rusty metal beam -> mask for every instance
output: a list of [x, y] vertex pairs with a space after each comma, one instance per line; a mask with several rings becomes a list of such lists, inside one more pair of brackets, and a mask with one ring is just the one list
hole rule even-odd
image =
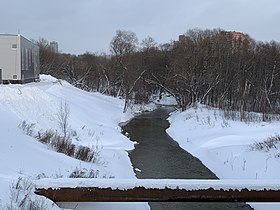
[[50, 188], [46, 189], [41, 189], [37, 188], [35, 192], [36, 194], [44, 196], [55, 202], [140, 202], [163, 201], [173, 201], [196, 202], [280, 202], [280, 190], [250, 190], [246, 189], [238, 190], [222, 190], [212, 189], [214, 188], [196, 190], [178, 189], [171, 189], [167, 188], [163, 189], [147, 189], [143, 187], [137, 187], [125, 190], [107, 188], [89, 187], [83, 187], [71, 188], [65, 187], [67, 188], [60, 188], [54, 189]]
[[36, 182], [36, 194], [44, 196], [56, 202], [130, 202], [165, 201], [208, 202], [280, 202], [280, 180], [191, 180], [169, 179], [65, 179], [42, 179]]

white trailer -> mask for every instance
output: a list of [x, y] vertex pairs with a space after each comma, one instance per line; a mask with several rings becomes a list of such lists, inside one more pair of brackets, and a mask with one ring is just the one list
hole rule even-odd
[[20, 35], [0, 34], [0, 74], [0, 79], [2, 79], [3, 83], [24, 83], [34, 81], [39, 79], [39, 48], [37, 45]]

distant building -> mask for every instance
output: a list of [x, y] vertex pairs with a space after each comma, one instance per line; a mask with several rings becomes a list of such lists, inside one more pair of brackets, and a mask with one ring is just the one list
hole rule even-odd
[[[212, 39], [216, 39], [225, 40], [222, 38], [226, 38], [226, 40], [232, 44], [233, 50], [233, 51], [237, 51], [242, 49], [240, 48], [246, 44], [250, 44], [252, 41], [252, 39], [246, 34], [241, 32], [231, 31], [221, 31], [220, 33], [209, 36], [210, 40]], [[175, 41], [175, 43], [187, 43], [189, 40], [190, 42], [190, 37], [187, 35], [179, 35], [179, 37], [178, 41]]]
[[231, 41], [233, 45], [239, 47], [243, 44], [246, 43], [250, 43], [251, 39], [250, 39], [249, 35], [245, 34], [241, 32], [231, 31], [222, 31], [221, 34], [225, 36]]
[[242, 51], [242, 47], [244, 46], [248, 46], [252, 41], [252, 39], [246, 34], [241, 32], [231, 31], [222, 31], [221, 34], [222, 35], [226, 37], [229, 42], [231, 42], [232, 46], [232, 52], [237, 52]]
[[53, 41], [51, 42], [50, 43], [50, 48], [52, 52], [57, 53], [58, 53], [58, 42]]
[[0, 34], [0, 77], [3, 83], [23, 83], [27, 82], [34, 81], [39, 78], [39, 48], [37, 45], [20, 35]]
[[248, 35], [241, 32], [231, 31], [222, 31], [221, 34], [232, 37], [233, 39], [237, 40], [244, 41], [249, 39], [249, 36]]

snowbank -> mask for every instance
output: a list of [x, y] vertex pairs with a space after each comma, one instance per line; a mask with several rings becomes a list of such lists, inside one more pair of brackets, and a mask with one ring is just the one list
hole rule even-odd
[[[37, 177], [68, 177], [76, 169], [80, 170], [95, 171], [96, 177], [103, 178], [135, 178], [135, 177], [127, 151], [134, 148], [134, 144], [120, 133], [121, 130], [118, 124], [132, 116], [122, 113], [123, 105], [123, 101], [118, 99], [96, 93], [89, 93], [76, 88], [64, 81], [56, 79], [47, 75], [41, 75], [40, 82], [21, 85], [0, 85], [0, 113], [1, 119], [0, 123], [1, 133], [0, 162], [1, 160], [0, 175], [0, 208], [4, 209], [9, 200], [9, 187], [13, 181], [20, 177], [30, 176], [35, 179]], [[72, 141], [77, 145], [81, 145], [96, 149], [99, 155], [98, 161], [94, 163], [89, 163], [72, 158], [60, 153], [55, 152], [51, 147], [38, 142], [32, 137], [50, 129], [58, 134], [62, 133], [58, 120], [58, 116], [62, 104], [67, 104], [69, 111], [68, 127], [71, 132]], [[23, 121], [30, 126], [31, 137], [26, 134], [19, 125]], [[111, 209], [111, 204], [98, 204], [99, 209]], [[134, 208], [135, 204], [124, 204], [122, 209], [129, 209]], [[149, 209], [147, 204], [137, 204], [139, 209]]]
[[[251, 144], [265, 140], [269, 137], [280, 133], [279, 127], [280, 122], [274, 122], [270, 123], [264, 122], [253, 122], [247, 123], [238, 121], [228, 120], [224, 117], [223, 113], [217, 109], [207, 107], [200, 105], [196, 108], [191, 108], [184, 112], [173, 112], [169, 118], [170, 126], [167, 131], [170, 136], [179, 143], [181, 147], [200, 159], [203, 163], [221, 179], [248, 179], [261, 180], [265, 183], [264, 179], [274, 179], [273, 181], [280, 178], [280, 165], [279, 152], [276, 148], [268, 152], [251, 150]], [[267, 209], [268, 205], [260, 206], [252, 205], [258, 209]], [[269, 205], [271, 209], [275, 205]]]

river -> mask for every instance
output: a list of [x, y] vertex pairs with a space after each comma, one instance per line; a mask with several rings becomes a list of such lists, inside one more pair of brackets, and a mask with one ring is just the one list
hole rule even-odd
[[[160, 107], [152, 112], [144, 113], [134, 118], [121, 128], [123, 128], [123, 132], [128, 134], [130, 139], [138, 142], [134, 150], [129, 153], [130, 158], [136, 173], [137, 178], [144, 179], [152, 178], [159, 179], [163, 179], [167, 178], [172, 179], [217, 179], [217, 176], [202, 164], [200, 160], [194, 157], [180, 147], [177, 142], [172, 139], [165, 131], [169, 126], [169, 122], [167, 120], [169, 113], [175, 108], [169, 107]], [[251, 209], [249, 206], [243, 203], [202, 203], [180, 202], [152, 202], [148, 204], [151, 206], [151, 210], [236, 210], [240, 209], [244, 210]]]

